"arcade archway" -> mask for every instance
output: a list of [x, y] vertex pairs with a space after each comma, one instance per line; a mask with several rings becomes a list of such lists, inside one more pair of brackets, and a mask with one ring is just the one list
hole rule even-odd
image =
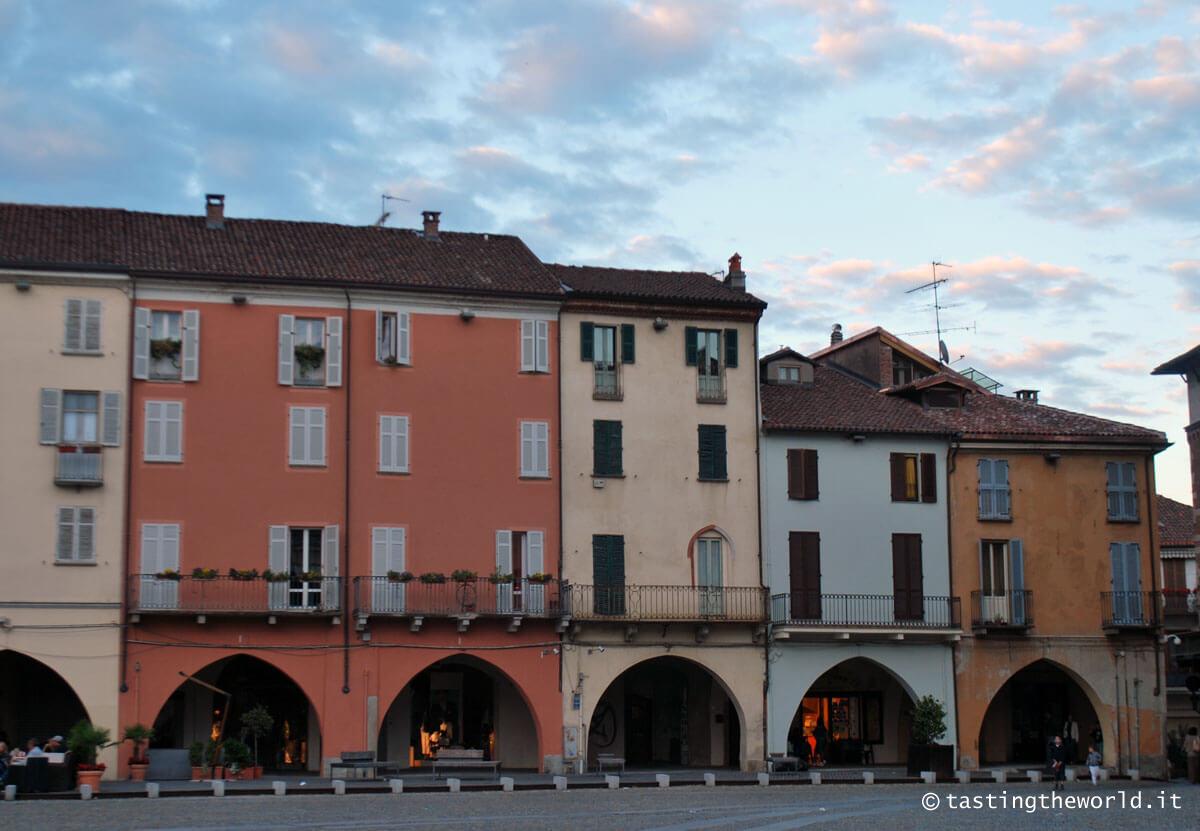
[[[1083, 762], [1094, 730], [1099, 727], [1103, 742], [1106, 737], [1087, 690], [1063, 668], [1047, 660], [1038, 660], [1017, 672], [1003, 685], [990, 702], [982, 723], [979, 739], [980, 764], [1024, 763], [1045, 764], [1049, 746], [1055, 735], [1064, 735], [1073, 761]], [[1072, 732], [1077, 740], [1071, 740]]]
[[34, 738], [44, 741], [52, 735], [67, 735], [71, 727], [80, 720], [88, 719], [88, 715], [81, 701], [69, 684], [55, 671], [45, 664], [31, 657], [12, 650], [0, 650], [0, 678], [4, 679], [0, 686], [0, 741], [4, 741], [13, 749], [23, 747], [27, 739]]

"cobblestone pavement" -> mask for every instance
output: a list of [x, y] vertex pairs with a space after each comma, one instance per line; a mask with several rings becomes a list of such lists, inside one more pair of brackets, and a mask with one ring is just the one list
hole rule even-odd
[[[240, 796], [115, 799], [84, 801], [31, 800], [0, 804], [0, 828], [52, 828], [56, 831], [213, 831], [223, 829], [275, 831], [333, 829], [337, 831], [399, 831], [483, 829], [540, 829], [664, 831], [783, 831], [794, 828], [853, 829], [875, 826], [897, 831], [908, 829], [1060, 829], [1195, 829], [1200, 827], [1200, 787], [1181, 784], [1133, 786], [1125, 782], [1094, 787], [1082, 783], [1060, 795], [1109, 803], [1106, 808], [1049, 803], [1050, 789], [1034, 785], [923, 786], [917, 785], [845, 785], [644, 789], [466, 793], [456, 794]], [[939, 803], [933, 811], [922, 807], [922, 799], [932, 802], [931, 793]], [[966, 798], [968, 807], [951, 807]]]

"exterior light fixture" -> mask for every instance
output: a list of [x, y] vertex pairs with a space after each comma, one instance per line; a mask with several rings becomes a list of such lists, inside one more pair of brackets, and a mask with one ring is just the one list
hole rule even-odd
[[20, 280], [15, 283], [15, 288], [20, 292], [28, 292], [31, 288], [31, 283], [26, 280]]
[[474, 311], [470, 309], [465, 308], [460, 311], [460, 317], [464, 322], [468, 322], [476, 316]]
[[244, 295], [232, 295], [232, 302], [236, 305], [245, 305], [247, 301], [247, 297]]
[[660, 317], [656, 317], [653, 321], [653, 328], [657, 331], [661, 331], [665, 330], [668, 326], [668, 322], [664, 318]]

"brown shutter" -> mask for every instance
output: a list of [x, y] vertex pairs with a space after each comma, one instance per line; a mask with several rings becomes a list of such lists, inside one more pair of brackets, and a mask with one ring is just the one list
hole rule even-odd
[[923, 593], [922, 541], [920, 534], [892, 534], [893, 558], [894, 614], [895, 620], [924, 620]]
[[791, 595], [790, 600], [790, 618], [796, 620], [818, 620], [821, 616], [820, 575], [820, 538], [817, 532], [794, 532], [789, 532], [789, 578]]
[[896, 502], [908, 501], [907, 496], [905, 464], [905, 454], [891, 453], [890, 457], [891, 501]]
[[[908, 575], [907, 558], [907, 548], [903, 534], [892, 534], [894, 620], [908, 620], [908, 596], [907, 579]], [[895, 500], [895, 475], [897, 454], [893, 454], [893, 500]]]
[[787, 457], [788, 499], [800, 500], [805, 498], [803, 468], [803, 450], [788, 449]]
[[804, 489], [806, 498], [815, 500], [819, 498], [818, 475], [818, 452], [814, 449], [809, 450], [805, 450], [803, 459], [804, 469]]
[[937, 502], [937, 470], [935, 453], [920, 453], [921, 502], [932, 503]]

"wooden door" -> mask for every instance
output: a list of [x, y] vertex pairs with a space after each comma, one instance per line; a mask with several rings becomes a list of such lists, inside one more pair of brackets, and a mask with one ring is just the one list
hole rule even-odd
[[894, 608], [894, 620], [924, 620], [923, 595], [923, 573], [921, 555], [921, 538], [919, 534], [892, 534], [893, 558]]
[[820, 620], [822, 616], [820, 558], [820, 535], [815, 532], [790, 532], [789, 537], [790, 588], [791, 592], [790, 618], [794, 620]]

